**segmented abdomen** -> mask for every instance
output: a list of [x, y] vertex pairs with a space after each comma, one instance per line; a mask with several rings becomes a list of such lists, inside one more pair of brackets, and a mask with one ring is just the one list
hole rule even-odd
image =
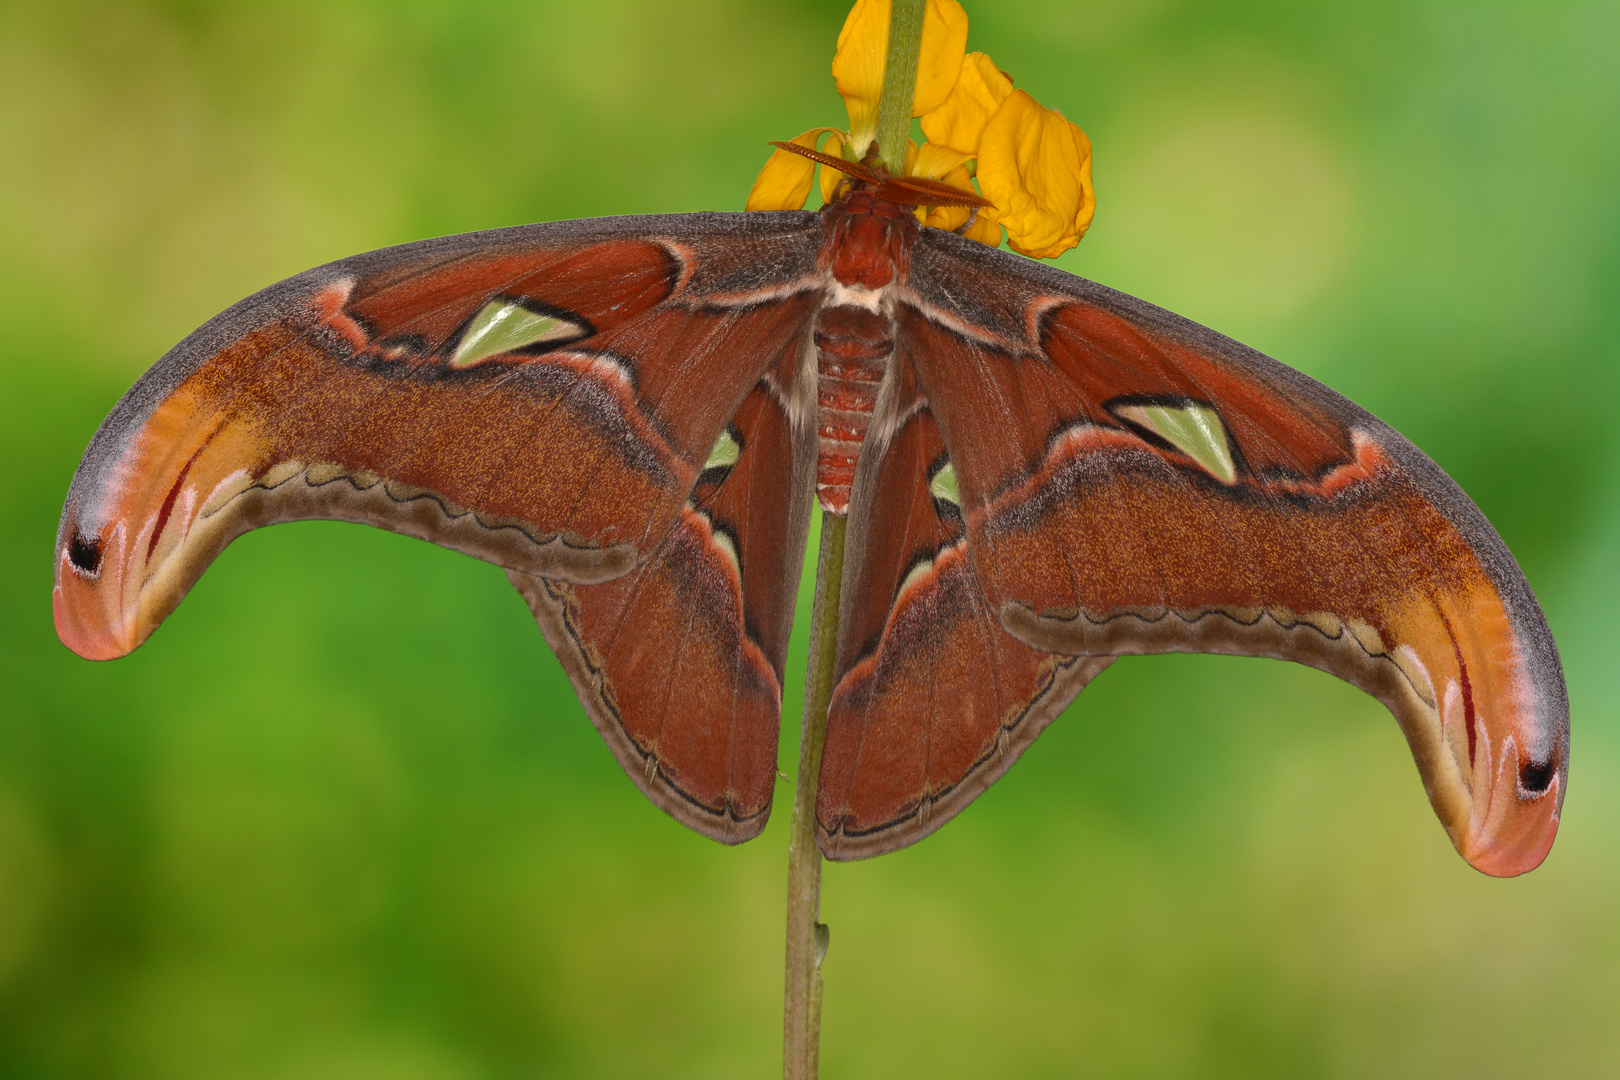
[[823, 310], [815, 331], [818, 371], [818, 424], [819, 444], [817, 491], [824, 512], [847, 515], [857, 460], [875, 406], [877, 395], [894, 344], [891, 319], [861, 306], [843, 305]]

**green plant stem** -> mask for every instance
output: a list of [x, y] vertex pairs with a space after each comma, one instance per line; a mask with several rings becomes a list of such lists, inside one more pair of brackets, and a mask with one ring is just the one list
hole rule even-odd
[[[784, 1022], [784, 1077], [788, 1080], [813, 1080], [817, 1076], [822, 988], [820, 968], [830, 940], [827, 927], [819, 922], [820, 855], [815, 838], [817, 792], [829, 705], [833, 692], [847, 518], [823, 513], [794, 809], [790, 833]], [[893, 175], [903, 174], [909, 138], [926, 0], [894, 0], [878, 116], [879, 163]]]
[[833, 691], [847, 517], [823, 513], [822, 518], [794, 811], [790, 833], [784, 1028], [784, 1077], [788, 1080], [814, 1080], [817, 1073], [822, 979], [819, 969], [829, 941], [827, 928], [819, 922], [820, 855], [815, 838], [816, 799], [828, 709]]
[[883, 80], [877, 120], [878, 163], [892, 175], [903, 174], [911, 130], [912, 110], [919, 61], [926, 0], [893, 0]]

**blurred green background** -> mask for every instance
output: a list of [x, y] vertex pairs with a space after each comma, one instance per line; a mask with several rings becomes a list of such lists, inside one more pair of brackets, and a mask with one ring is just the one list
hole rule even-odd
[[[588, 724], [521, 602], [496, 568], [373, 529], [320, 523], [265, 530], [235, 544], [146, 648], [116, 664], [80, 662], [55, 641], [49, 603], [53, 533], [72, 468], [101, 418], [139, 373], [185, 333], [241, 296], [307, 267], [355, 252], [445, 233], [588, 215], [739, 208], [771, 139], [844, 119], [827, 70], [844, 2], [85, 2], [0, 3], [0, 554], [0, 1076], [24, 1078], [249, 1078], [764, 1077], [778, 1070], [787, 783], [763, 838], [728, 850], [682, 830], [635, 793]], [[1466, 867], [1433, 819], [1395, 723], [1374, 701], [1318, 672], [1274, 662], [1187, 656], [1123, 661], [1099, 680], [989, 795], [916, 849], [826, 871], [824, 917], [831, 926], [822, 1061], [826, 1077], [1614, 1076], [1620, 1062], [1620, 387], [1615, 313], [1620, 282], [1620, 6], [1609, 2], [969, 1], [974, 47], [1092, 135], [1100, 206], [1093, 232], [1060, 265], [1206, 322], [1330, 383], [1413, 437], [1475, 497], [1519, 558], [1563, 646], [1574, 716], [1574, 761], [1562, 835], [1544, 867], [1521, 880], [1492, 881]], [[803, 641], [790, 664], [783, 770], [792, 775]]]

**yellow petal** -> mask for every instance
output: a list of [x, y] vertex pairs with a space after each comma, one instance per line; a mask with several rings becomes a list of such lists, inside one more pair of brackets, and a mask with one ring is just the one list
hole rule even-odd
[[[931, 207], [923, 224], [952, 231], [961, 231], [962, 235], [993, 247], [1000, 245], [1002, 235], [997, 208], [992, 207], [977, 207], [977, 214], [972, 207]], [[965, 167], [959, 166], [950, 171], [943, 179], [948, 184], [977, 193]]]
[[[820, 172], [820, 188], [824, 204], [834, 200], [839, 183], [844, 179], [844, 175], [832, 169], [822, 166]], [[845, 140], [842, 132], [834, 131], [822, 149], [826, 154], [842, 157]]]
[[845, 101], [850, 123], [850, 142], [857, 159], [863, 156], [875, 136], [878, 107], [885, 63], [890, 15], [890, 0], [857, 0], [846, 19], [839, 35], [832, 71], [840, 95]]
[[[908, 164], [907, 175], [946, 180], [955, 183], [947, 176], [972, 158], [973, 154], [926, 141], [918, 151], [914, 159]], [[967, 173], [963, 170], [964, 179]]]
[[[907, 147], [906, 160], [901, 174], [907, 176], [914, 175], [913, 167], [918, 157], [919, 148], [915, 140], [907, 139]], [[927, 215], [927, 208], [921, 205], [914, 207], [912, 213], [919, 223], [923, 223]]]
[[921, 116], [939, 107], [951, 94], [962, 68], [968, 31], [967, 15], [958, 0], [929, 0], [925, 9], [917, 78], [913, 99], [913, 117]]
[[[864, 156], [875, 135], [889, 33], [891, 0], [857, 0], [841, 30], [832, 69], [839, 94], [844, 98], [849, 117], [851, 146], [857, 160]], [[925, 11], [912, 116], [919, 116], [939, 106], [951, 93], [961, 68], [967, 34], [967, 17], [958, 0], [928, 0]]]
[[1012, 92], [986, 125], [980, 144], [977, 174], [983, 195], [996, 205], [1010, 245], [1017, 251], [1037, 258], [1053, 258], [1076, 245], [1090, 224], [1096, 203], [1091, 180], [1091, 145], [1082, 131], [1055, 111], [1044, 108], [1023, 91]]
[[[980, 207], [976, 216], [971, 214], [971, 208], [961, 207], [932, 208], [923, 224], [951, 231], [958, 231], [967, 238], [995, 247], [1002, 242], [1002, 230], [996, 219], [994, 208]], [[962, 228], [972, 215], [972, 223]]]
[[[931, 207], [923, 224], [947, 230], [954, 230], [964, 224], [971, 215], [973, 207]], [[959, 164], [941, 178], [946, 183], [978, 194], [973, 187], [966, 168]], [[923, 148], [924, 154], [932, 144], [926, 144]]]
[[[781, 149], [776, 149], [758, 175], [745, 205], [746, 210], [793, 210], [802, 209], [812, 186], [816, 162]], [[794, 144], [814, 149], [821, 134], [832, 129], [816, 127], [791, 140]]]
[[955, 87], [942, 104], [922, 117], [921, 124], [928, 141], [967, 152], [971, 156], [977, 151], [985, 126], [1012, 91], [1012, 81], [994, 65], [985, 53], [973, 53], [964, 57]]
[[1003, 231], [999, 221], [999, 215], [994, 207], [981, 207], [973, 223], [962, 234], [968, 238], [993, 247], [999, 246], [1002, 240]]

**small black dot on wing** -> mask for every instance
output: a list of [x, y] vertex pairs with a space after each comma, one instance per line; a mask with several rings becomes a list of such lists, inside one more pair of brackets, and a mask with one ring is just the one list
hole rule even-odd
[[99, 571], [103, 555], [103, 544], [99, 537], [87, 537], [75, 527], [68, 542], [68, 553], [71, 564], [81, 573], [90, 576], [96, 575]]

